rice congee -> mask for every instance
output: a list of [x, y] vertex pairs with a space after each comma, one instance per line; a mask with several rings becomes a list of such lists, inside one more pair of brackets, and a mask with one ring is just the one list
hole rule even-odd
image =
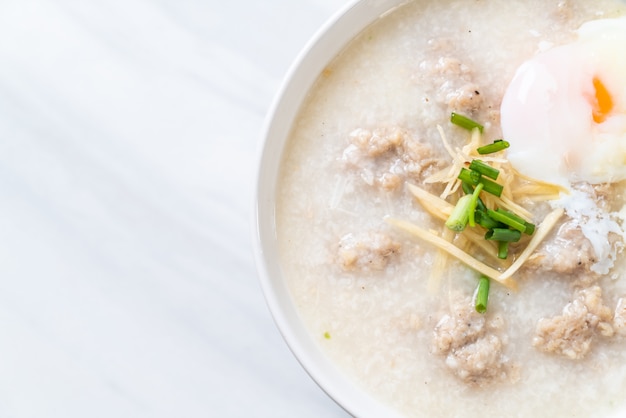
[[410, 1], [384, 15], [362, 32], [323, 70], [300, 109], [282, 158], [276, 204], [276, 220], [281, 267], [303, 323], [322, 351], [354, 384], [394, 410], [409, 417], [604, 417], [626, 408], [626, 285], [624, 253], [624, 189], [626, 153], [626, 63], [626, 4], [615, 0], [476, 0]]

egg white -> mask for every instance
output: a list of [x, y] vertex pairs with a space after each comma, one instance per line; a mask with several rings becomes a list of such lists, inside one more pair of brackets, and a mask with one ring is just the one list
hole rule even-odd
[[[566, 186], [582, 181], [594, 184], [626, 180], [626, 18], [593, 20], [581, 26], [577, 32], [577, 39], [569, 44], [554, 47], [538, 54], [520, 66], [505, 93], [501, 107], [501, 121], [504, 138], [512, 144], [507, 156], [516, 169], [528, 176]], [[602, 121], [594, 120], [594, 108], [597, 109], [597, 89], [593, 79], [599, 80], [610, 96], [611, 106], [609, 111], [602, 115]]]

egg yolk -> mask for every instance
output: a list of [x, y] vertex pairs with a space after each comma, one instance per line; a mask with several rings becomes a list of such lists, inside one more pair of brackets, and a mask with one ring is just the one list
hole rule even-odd
[[592, 104], [592, 113], [594, 122], [599, 123], [604, 122], [609, 114], [613, 108], [613, 102], [610, 94], [600, 79], [594, 76], [593, 83], [595, 93], [594, 100]]

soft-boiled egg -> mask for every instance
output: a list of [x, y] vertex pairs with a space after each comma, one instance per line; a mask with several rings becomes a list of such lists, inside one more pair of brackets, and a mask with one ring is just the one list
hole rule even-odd
[[535, 178], [567, 186], [582, 181], [594, 184], [626, 180], [626, 18], [592, 20], [584, 24], [577, 30], [577, 39], [571, 43], [554, 47], [538, 54], [520, 66], [505, 93], [501, 107], [501, 121], [504, 138], [511, 144], [508, 157], [513, 166], [522, 173]]

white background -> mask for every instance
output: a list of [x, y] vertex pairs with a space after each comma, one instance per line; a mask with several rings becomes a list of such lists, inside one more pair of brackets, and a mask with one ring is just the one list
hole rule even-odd
[[267, 1], [161, 0], [74, 1], [68, 0], [0, 0], [0, 417], [343, 417], [347, 415], [312, 382], [288, 350], [273, 323], [258, 285], [251, 247], [251, 217], [255, 169], [264, 117], [285, 73], [305, 42], [346, 0], [271, 0]]

